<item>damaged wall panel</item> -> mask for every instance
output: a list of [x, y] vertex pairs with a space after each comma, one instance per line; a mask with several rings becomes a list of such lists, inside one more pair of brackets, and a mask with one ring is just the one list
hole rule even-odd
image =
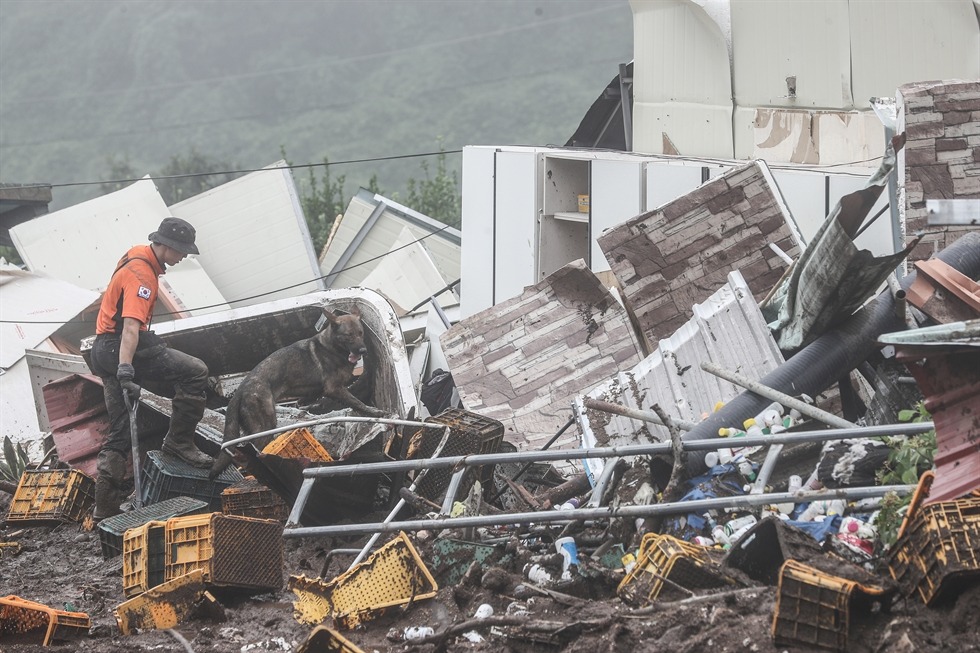
[[943, 249], [967, 231], [975, 230], [977, 226], [929, 226], [926, 200], [953, 200], [980, 201], [980, 81], [947, 80], [936, 82], [925, 82], [902, 85], [897, 92], [897, 132], [905, 134], [905, 146], [899, 154], [899, 181], [900, 203], [904, 207], [907, 241], [918, 231], [925, 231], [925, 235], [909, 257], [911, 261], [927, 259], [934, 253]]
[[[504, 422], [506, 439], [520, 447], [538, 449], [561, 428], [573, 414], [570, 407], [572, 397], [640, 360], [641, 351], [625, 310], [580, 259], [564, 267], [534, 286], [527, 287], [521, 295], [464, 319], [441, 336], [440, 340], [465, 409]], [[570, 433], [556, 445], [573, 444], [575, 437]]]
[[[728, 274], [728, 282], [705, 302], [693, 307], [694, 317], [669, 337], [659, 340], [658, 349], [631, 369], [618, 373], [608, 381], [589, 392], [587, 396], [638, 410], [652, 412], [652, 406], [658, 402], [670, 417], [697, 422], [703, 413], [710, 412], [717, 401], [727, 401], [737, 396], [742, 389], [701, 369], [700, 362], [710, 361], [757, 380], [783, 363], [783, 357], [770, 334], [758, 306], [740, 273], [736, 271]], [[616, 446], [665, 441], [669, 436], [666, 428], [625, 417], [585, 409], [582, 397], [576, 397], [575, 402], [583, 444], [587, 446]], [[603, 467], [604, 460], [593, 459], [586, 462], [590, 472], [597, 476]]]
[[598, 241], [617, 278], [643, 336], [651, 346], [674, 331], [688, 319], [691, 305], [704, 301], [725, 282], [729, 271], [740, 270], [756, 299], [763, 298], [784, 273], [787, 264], [769, 247], [771, 243], [793, 258], [799, 254], [802, 237], [765, 164], [759, 161], [736, 168], [656, 210], [643, 214], [603, 233]]

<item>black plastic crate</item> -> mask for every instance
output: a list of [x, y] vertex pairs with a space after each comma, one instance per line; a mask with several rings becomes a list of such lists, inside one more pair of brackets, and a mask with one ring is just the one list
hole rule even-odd
[[242, 481], [222, 491], [222, 512], [225, 514], [242, 516], [259, 519], [270, 519], [285, 522], [289, 515], [290, 507], [276, 494], [270, 489], [251, 476]]
[[179, 496], [102, 520], [98, 525], [100, 542], [103, 558], [108, 559], [123, 554], [123, 540], [125, 533], [128, 529], [135, 528], [152, 521], [165, 521], [172, 517], [209, 512], [209, 507], [206, 501], [185, 496]]
[[229, 466], [213, 481], [208, 479], [209, 469], [197, 468], [175, 457], [159, 451], [148, 451], [146, 463], [141, 469], [141, 479], [142, 501], [144, 505], [150, 506], [165, 500], [181, 496], [194, 498], [207, 502], [209, 511], [221, 512], [221, 492], [244, 478], [237, 468]]
[[[425, 423], [433, 423], [433, 427], [421, 427], [410, 437], [404, 439], [402, 456], [406, 459], [424, 459], [432, 456], [444, 434], [443, 426], [450, 426], [449, 437], [438, 457], [497, 453], [503, 438], [504, 428], [501, 422], [469, 411], [450, 408], [435, 416], [427, 418]], [[441, 500], [449, 484], [454, 470], [447, 468], [429, 469], [415, 490], [420, 495], [433, 501]], [[492, 485], [494, 465], [487, 465], [466, 475], [455, 499], [464, 499], [475, 480], [479, 479], [485, 491]]]

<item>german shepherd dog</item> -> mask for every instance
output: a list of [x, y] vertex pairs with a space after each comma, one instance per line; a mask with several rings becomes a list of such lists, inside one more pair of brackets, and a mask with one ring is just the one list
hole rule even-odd
[[[354, 366], [367, 351], [360, 314], [355, 307], [348, 315], [338, 315], [324, 308], [323, 313], [328, 323], [317, 335], [295, 342], [272, 353], [247, 374], [233, 396], [227, 408], [223, 437], [225, 442], [250, 434], [272, 429], [277, 426], [275, 404], [283, 398], [313, 398], [322, 397], [335, 400], [361, 413], [376, 417], [384, 416], [384, 411], [367, 405], [351, 393], [348, 387], [352, 383]], [[233, 453], [224, 448], [215, 459], [209, 475], [213, 481], [232, 461]], [[261, 446], [272, 440], [270, 436]]]

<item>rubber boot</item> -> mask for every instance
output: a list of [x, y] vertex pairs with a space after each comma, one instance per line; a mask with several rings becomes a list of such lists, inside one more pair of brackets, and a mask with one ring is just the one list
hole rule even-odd
[[96, 482], [95, 493], [96, 504], [93, 519], [99, 521], [122, 513], [120, 506], [122, 499], [122, 489], [126, 471], [126, 457], [120, 453], [112, 450], [103, 450], [98, 454], [97, 470], [98, 474]]
[[173, 410], [169, 429], [161, 448], [163, 452], [177, 457], [193, 466], [201, 468], [210, 468], [213, 462], [212, 458], [199, 450], [194, 443], [195, 428], [203, 416], [205, 408], [205, 398], [188, 395], [178, 391], [172, 402]]

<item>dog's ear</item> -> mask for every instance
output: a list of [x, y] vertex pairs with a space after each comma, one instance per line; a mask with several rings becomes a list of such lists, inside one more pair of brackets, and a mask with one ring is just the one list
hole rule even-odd
[[361, 315], [359, 310], [356, 306], [352, 306], [350, 309], [349, 314], [355, 317], [360, 318]]
[[325, 307], [322, 308], [322, 313], [328, 322], [332, 324], [336, 324], [337, 320], [337, 315], [332, 311]]

